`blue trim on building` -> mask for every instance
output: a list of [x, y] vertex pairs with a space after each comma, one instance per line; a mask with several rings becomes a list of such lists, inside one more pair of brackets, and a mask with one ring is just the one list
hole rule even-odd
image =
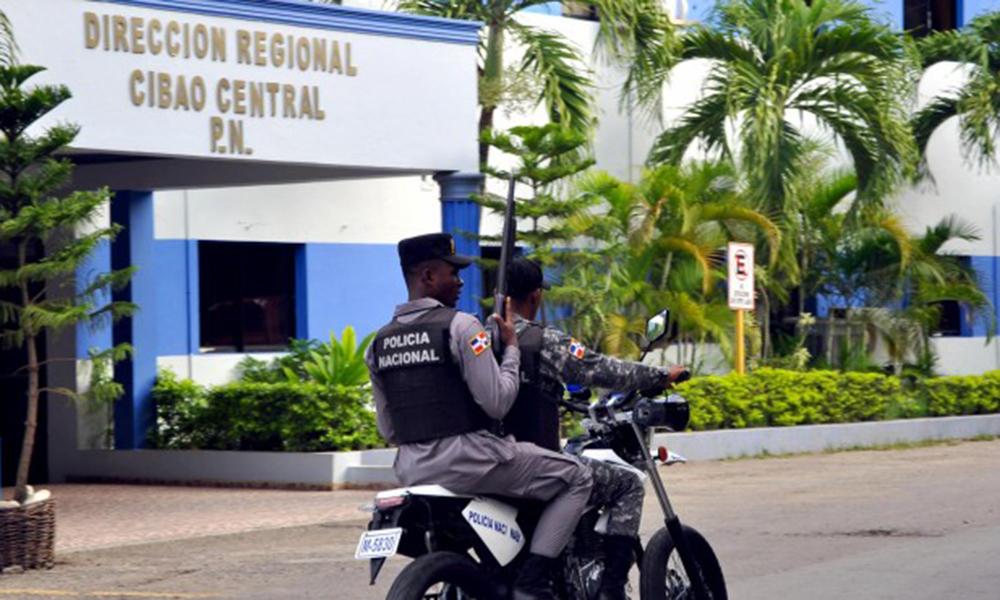
[[[984, 256], [969, 256], [971, 267], [976, 273], [980, 288], [986, 293], [993, 307], [995, 316], [1000, 295], [998, 288], [1000, 282], [997, 278], [998, 263], [1000, 263], [1000, 257]], [[961, 329], [962, 337], [987, 337], [991, 315], [980, 315], [974, 320], [970, 320], [970, 316], [964, 308], [962, 314]]]
[[111, 205], [112, 220], [125, 228], [111, 247], [111, 268], [120, 269], [131, 265], [139, 267], [130, 284], [124, 289], [114, 294], [116, 300], [131, 301], [138, 304], [139, 309], [134, 316], [122, 320], [114, 326], [114, 344], [129, 343], [134, 347], [131, 360], [123, 361], [116, 366], [115, 379], [124, 386], [125, 394], [115, 403], [115, 448], [120, 449], [135, 449], [145, 447], [148, 433], [155, 424], [155, 408], [152, 401], [152, 390], [155, 383], [160, 313], [170, 313], [167, 303], [158, 311], [157, 300], [161, 296], [158, 283], [165, 280], [160, 262], [157, 257], [157, 245], [154, 240], [154, 209], [152, 192], [123, 191], [116, 193]]
[[193, 354], [200, 352], [200, 282], [198, 240], [185, 240], [187, 270], [186, 268], [187, 294], [187, 326], [188, 330], [187, 341], [188, 353]]
[[534, 5], [527, 8], [520, 12], [548, 15], [551, 16], [562, 16], [562, 3], [557, 1], [555, 2], [550, 2]]
[[182, 355], [199, 352], [200, 329], [198, 298], [198, 253], [196, 241], [180, 240], [155, 240], [152, 245], [155, 264], [157, 302], [162, 308], [156, 313], [157, 332], [155, 352], [157, 356], [172, 355]]
[[392, 244], [324, 244], [304, 244], [301, 254], [301, 261], [297, 261], [297, 293], [296, 306], [299, 323], [308, 323], [297, 335], [306, 338], [328, 340], [332, 331], [339, 337], [345, 326], [351, 325], [360, 337], [376, 330], [389, 321], [396, 305], [407, 301], [407, 292], [400, 269], [396, 246]]
[[[81, 359], [88, 359], [90, 349], [101, 351], [109, 349], [113, 343], [112, 328], [108, 323], [100, 324], [82, 324], [77, 327], [76, 334], [76, 358]], [[99, 275], [110, 271], [112, 262], [111, 257], [112, 251], [110, 242], [103, 242], [98, 244], [92, 253], [81, 265], [77, 270], [76, 292], [81, 292]], [[111, 295], [105, 291], [96, 295], [93, 302], [95, 306], [102, 306], [111, 300]]]
[[[441, 187], [442, 217], [442, 231], [453, 234], [457, 253], [476, 257], [480, 257], [480, 240], [462, 233], [477, 235], [480, 230], [480, 206], [469, 197], [479, 192], [483, 177], [481, 173], [451, 173], [435, 175], [435, 179]], [[461, 311], [473, 314], [480, 314], [480, 291], [482, 287], [482, 274], [479, 264], [474, 264], [460, 272], [465, 285], [457, 307]]]
[[889, 26], [894, 29], [899, 30], [903, 30], [904, 0], [860, 0], [861, 3], [871, 9], [871, 14], [874, 20], [878, 22]]
[[967, 25], [974, 19], [986, 13], [1000, 9], [1000, 5], [998, 5], [997, 0], [958, 0], [958, 21], [959, 27], [963, 27]]
[[295, 254], [295, 309], [296, 337], [300, 339], [309, 339], [308, 282], [306, 275], [308, 270], [307, 263], [308, 253], [305, 245], [300, 245]]
[[406, 38], [466, 45], [478, 45], [481, 22], [446, 19], [403, 13], [373, 10], [288, 0], [94, 0], [101, 3], [117, 4], [222, 17], [365, 34]]

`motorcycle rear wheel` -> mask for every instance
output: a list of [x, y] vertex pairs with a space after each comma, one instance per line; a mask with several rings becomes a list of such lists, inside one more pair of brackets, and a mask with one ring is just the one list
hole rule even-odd
[[390, 588], [386, 600], [488, 600], [493, 597], [489, 594], [488, 583], [489, 579], [482, 570], [470, 557], [451, 552], [435, 552], [418, 557], [403, 569]]
[[[682, 564], [673, 540], [666, 528], [656, 532], [647, 545], [643, 554], [640, 578], [640, 586], [641, 600], [693, 600], [693, 595], [689, 578]], [[683, 529], [689, 546], [702, 571], [705, 582], [711, 592], [713, 600], [728, 600], [727, 591], [721, 567], [713, 550], [705, 538], [694, 528], [684, 525]]]

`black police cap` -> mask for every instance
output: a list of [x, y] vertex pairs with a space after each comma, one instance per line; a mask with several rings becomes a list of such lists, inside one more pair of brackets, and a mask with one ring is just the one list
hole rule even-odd
[[443, 233], [433, 233], [401, 240], [398, 245], [398, 250], [401, 266], [405, 268], [429, 260], [437, 259], [445, 261], [459, 268], [464, 268], [472, 264], [473, 258], [455, 253], [455, 244], [451, 234]]
[[511, 263], [508, 269], [508, 295], [519, 300], [537, 289], [548, 289], [552, 287], [544, 279], [542, 268], [536, 261], [521, 257], [516, 257]]

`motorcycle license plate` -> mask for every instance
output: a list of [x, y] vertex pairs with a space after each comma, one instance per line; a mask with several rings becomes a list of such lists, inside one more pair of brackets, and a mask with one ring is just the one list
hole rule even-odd
[[402, 536], [402, 528], [395, 528], [391, 529], [368, 531], [362, 534], [355, 555], [356, 560], [363, 560], [387, 557], [395, 555]]

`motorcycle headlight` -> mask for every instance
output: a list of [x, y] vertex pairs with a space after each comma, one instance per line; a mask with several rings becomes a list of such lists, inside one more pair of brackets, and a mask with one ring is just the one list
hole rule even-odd
[[633, 421], [640, 426], [645, 428], [656, 427], [666, 427], [676, 431], [681, 431], [687, 427], [690, 419], [690, 408], [687, 400], [678, 394], [671, 394], [665, 397], [640, 400], [633, 409]]

